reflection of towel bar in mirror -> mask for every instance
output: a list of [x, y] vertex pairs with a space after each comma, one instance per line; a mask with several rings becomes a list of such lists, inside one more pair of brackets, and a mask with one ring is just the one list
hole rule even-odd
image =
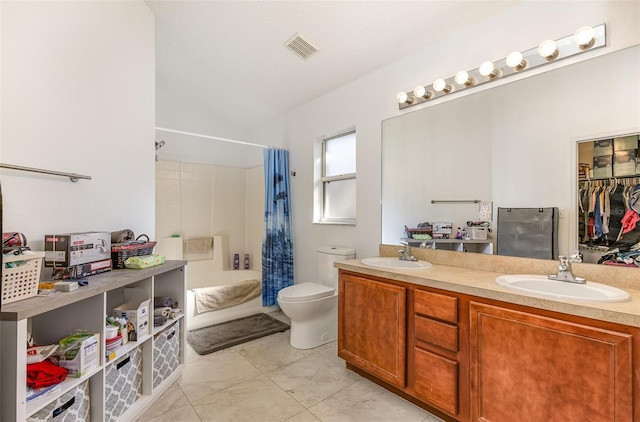
[[481, 201], [477, 199], [473, 199], [475, 200], [431, 200], [432, 205], [433, 204], [440, 203], [480, 203]]

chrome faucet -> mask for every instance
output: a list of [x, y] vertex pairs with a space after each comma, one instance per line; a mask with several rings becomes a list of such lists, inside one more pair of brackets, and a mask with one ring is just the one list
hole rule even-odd
[[410, 249], [409, 243], [408, 242], [403, 240], [400, 244], [404, 246], [403, 249], [399, 250], [400, 257], [399, 258], [400, 260], [411, 261], [417, 261], [416, 257], [412, 256]]
[[569, 282], [584, 284], [587, 283], [585, 279], [580, 277], [574, 276], [571, 270], [571, 265], [568, 259], [563, 256], [559, 256], [559, 260], [560, 262], [557, 268], [558, 271], [557, 274], [553, 274], [548, 276], [549, 279], [554, 280]]

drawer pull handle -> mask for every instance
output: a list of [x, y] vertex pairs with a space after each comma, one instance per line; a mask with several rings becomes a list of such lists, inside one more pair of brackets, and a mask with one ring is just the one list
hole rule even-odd
[[116, 369], [119, 370], [124, 366], [128, 364], [130, 362], [131, 358], [129, 355], [128, 357], [120, 362], [116, 365]]
[[52, 411], [52, 418], [54, 418], [58, 416], [75, 404], [75, 396], [72, 397], [72, 398], [60, 407]]

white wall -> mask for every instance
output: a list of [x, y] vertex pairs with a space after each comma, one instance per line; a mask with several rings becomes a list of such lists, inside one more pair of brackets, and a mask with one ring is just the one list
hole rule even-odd
[[[159, 141], [165, 141], [165, 145], [156, 152], [160, 160], [180, 161], [204, 164], [246, 168], [260, 166], [263, 162], [262, 149], [254, 147], [183, 134], [158, 130], [155, 137]], [[156, 127], [184, 132], [193, 133], [238, 141], [247, 141], [247, 130], [232, 122], [222, 117], [211, 114], [205, 105], [194, 103], [192, 99], [185, 98], [184, 93], [167, 91], [162, 89], [156, 89]]]
[[89, 175], [92, 179], [72, 183], [66, 178], [7, 170], [1, 170], [4, 220], [3, 230], [24, 232], [34, 250], [43, 248], [43, 235], [52, 232], [70, 232], [96, 230], [113, 231], [129, 227], [137, 234], [154, 232], [154, 125], [155, 121], [154, 16], [143, 2], [6, 2], [2, 2], [2, 104], [0, 158], [3, 163]]
[[[557, 39], [570, 34], [583, 25], [607, 24], [608, 42], [607, 47], [534, 70], [529, 74], [545, 72], [581, 60], [605, 54], [640, 43], [640, 29], [637, 24], [640, 13], [640, 3], [634, 1], [620, 2], [601, 1], [597, 2], [578, 1], [574, 2], [524, 2], [495, 17], [471, 27], [454, 36], [421, 50], [390, 65], [292, 111], [279, 119], [250, 133], [252, 142], [272, 143], [281, 140], [290, 150], [290, 167], [298, 173], [291, 181], [292, 212], [294, 224], [295, 270], [296, 282], [315, 280], [315, 252], [318, 246], [329, 244], [355, 248], [359, 257], [377, 255], [381, 234], [381, 121], [405, 113], [399, 111], [394, 99], [397, 92], [409, 90], [419, 84], [427, 84], [439, 77], [448, 77], [463, 69], [475, 69], [483, 60], [499, 60], [514, 50], [526, 50], [549, 38]], [[312, 224], [313, 194], [313, 140], [324, 134], [333, 133], [353, 126], [357, 129], [357, 166], [358, 180], [357, 205], [357, 226], [352, 227]], [[609, 127], [607, 121], [600, 121], [602, 132], [617, 129]], [[565, 147], [562, 153], [569, 154], [570, 147]], [[565, 139], [566, 143], [574, 143], [575, 139]]]

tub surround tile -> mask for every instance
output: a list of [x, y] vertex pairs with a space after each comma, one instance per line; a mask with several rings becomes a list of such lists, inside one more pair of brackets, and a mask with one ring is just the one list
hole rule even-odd
[[273, 421], [284, 421], [304, 411], [304, 407], [275, 384], [267, 377], [263, 375], [197, 401], [194, 405], [194, 409], [202, 421], [239, 421], [262, 421], [266, 422]]

